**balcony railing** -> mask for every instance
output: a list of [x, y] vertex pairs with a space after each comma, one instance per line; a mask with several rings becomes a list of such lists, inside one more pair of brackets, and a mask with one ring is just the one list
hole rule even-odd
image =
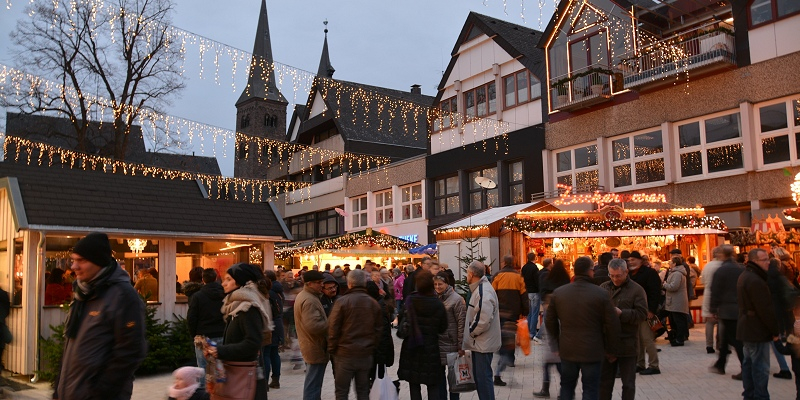
[[573, 71], [569, 74], [556, 77], [550, 80], [550, 96], [553, 109], [566, 110], [587, 107], [610, 99], [615, 80], [612, 69], [608, 65], [594, 64], [587, 67]]
[[722, 23], [709, 24], [641, 47], [636, 52], [630, 52], [620, 57], [620, 62], [613, 68], [624, 76], [624, 88], [638, 88], [666, 83], [664, 78], [673, 78], [678, 74], [692, 71], [696, 72], [705, 71], [721, 68], [729, 68], [736, 65], [735, 47], [733, 30], [732, 26]]

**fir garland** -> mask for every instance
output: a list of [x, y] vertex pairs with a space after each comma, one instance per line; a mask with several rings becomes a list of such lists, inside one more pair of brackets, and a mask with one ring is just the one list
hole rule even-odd
[[355, 232], [332, 238], [319, 240], [308, 246], [302, 247], [291, 247], [275, 248], [275, 258], [286, 258], [298, 255], [309, 254], [324, 250], [338, 249], [365, 245], [369, 247], [379, 246], [388, 249], [406, 251], [412, 248], [421, 246], [417, 243], [405, 240], [389, 235], [373, 231], [368, 233], [366, 230], [364, 231]]
[[722, 230], [728, 229], [722, 220], [715, 216], [702, 216], [696, 215], [653, 216], [631, 217], [616, 219], [603, 219], [574, 217], [570, 218], [525, 218], [509, 217], [504, 220], [504, 227], [510, 229], [522, 232], [561, 232], [596, 231], [643, 230], [681, 229], [691, 229], [708, 228]]

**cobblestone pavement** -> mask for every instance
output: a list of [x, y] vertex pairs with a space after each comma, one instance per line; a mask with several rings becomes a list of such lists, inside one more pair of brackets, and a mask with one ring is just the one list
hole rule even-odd
[[[707, 369], [715, 359], [716, 354], [706, 354], [703, 327], [691, 329], [691, 337], [684, 347], [671, 347], [662, 338], [657, 341], [658, 347], [663, 350], [659, 352], [661, 375], [637, 376], [636, 384], [637, 388], [636, 398], [645, 400], [668, 399], [712, 399], [729, 400], [741, 398], [742, 387], [740, 381], [731, 380], [731, 374], [740, 372], [740, 366], [734, 354], [730, 356], [727, 376], [708, 373]], [[544, 350], [542, 346], [532, 346], [532, 353], [526, 358], [518, 349], [515, 368], [508, 368], [502, 377], [510, 385], [495, 388], [497, 399], [533, 399], [532, 392], [541, 388], [541, 356]], [[156, 376], [139, 378], [135, 381], [133, 400], [166, 399], [166, 389], [173, 381], [168, 373]], [[280, 389], [272, 389], [269, 394], [271, 398], [290, 399], [301, 399], [304, 375], [303, 370], [292, 370], [292, 364], [284, 360]], [[769, 390], [773, 400], [795, 399], [794, 381], [769, 377]], [[51, 393], [46, 383], [37, 383], [35, 389], [20, 391], [6, 398], [25, 399], [49, 399]], [[323, 386], [323, 399], [334, 399], [334, 394], [332, 370], [328, 367]], [[400, 399], [409, 399], [408, 385], [402, 382]], [[614, 400], [620, 397], [621, 384], [618, 379], [615, 387]], [[771, 373], [779, 371], [774, 356], [771, 360]], [[461, 395], [462, 399], [477, 399], [475, 392]], [[396, 377], [397, 362], [390, 370], [390, 376]], [[556, 398], [558, 386], [551, 387], [552, 399]], [[399, 357], [400, 341], [395, 338], [396, 353]]]

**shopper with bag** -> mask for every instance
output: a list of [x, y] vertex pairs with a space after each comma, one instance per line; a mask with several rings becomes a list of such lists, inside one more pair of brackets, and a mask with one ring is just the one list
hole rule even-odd
[[[439, 346], [440, 358], [443, 365], [448, 365], [448, 353], [454, 353], [463, 356], [465, 351], [462, 348], [465, 321], [466, 317], [466, 305], [464, 299], [454, 291], [453, 287], [448, 284], [448, 274], [444, 271], [440, 271], [434, 278], [434, 288], [440, 300], [444, 304], [448, 322], [447, 330], [443, 333], [439, 335]], [[439, 389], [439, 399], [444, 400], [447, 398], [448, 387], [446, 375], [443, 374]], [[451, 391], [450, 394], [450, 399], [455, 400], [459, 399], [459, 394]], [[453, 365], [449, 367], [453, 370]]]
[[439, 347], [438, 343], [439, 335], [447, 330], [448, 322], [444, 305], [436, 296], [434, 290], [433, 275], [425, 269], [420, 269], [413, 274], [415, 290], [406, 300], [404, 317], [407, 321], [409, 329], [407, 337], [403, 340], [399, 363], [398, 375], [399, 379], [409, 382], [410, 390], [410, 396], [412, 400], [421, 400], [421, 385], [426, 385], [429, 400], [439, 399], [439, 386], [444, 370], [439, 358]]
[[467, 267], [467, 282], [470, 286], [471, 294], [466, 316], [463, 349], [472, 351], [473, 370], [477, 394], [480, 400], [495, 400], [492, 367], [492, 361], [493, 353], [501, 348], [501, 331], [497, 296], [491, 284], [485, 276], [486, 268], [482, 262], [474, 261]]
[[231, 266], [227, 271], [221, 283], [226, 294], [223, 304], [222, 310], [226, 323], [223, 343], [213, 346], [207, 342], [203, 348], [207, 357], [213, 357], [221, 361], [224, 367], [224, 378], [219, 375], [210, 399], [240, 399], [245, 400], [266, 398], [267, 387], [265, 378], [257, 375], [257, 368], [260, 360], [259, 353], [267, 338], [271, 343], [271, 333], [274, 328], [268, 296], [270, 287], [260, 268], [252, 264], [239, 263]]

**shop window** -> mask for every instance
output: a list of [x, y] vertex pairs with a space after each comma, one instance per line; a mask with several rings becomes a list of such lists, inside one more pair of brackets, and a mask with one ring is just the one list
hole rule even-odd
[[492, 189], [484, 189], [474, 180], [479, 177], [484, 177], [490, 179], [497, 184], [497, 168], [494, 167], [474, 171], [469, 173], [469, 188], [470, 210], [474, 211], [497, 206], [499, 202], [498, 195], [498, 187], [497, 185]]
[[735, 170], [743, 168], [742, 142], [740, 117], [739, 113], [735, 113], [698, 120], [678, 126], [679, 157], [681, 177], [689, 177]]
[[536, 99], [541, 97], [541, 85], [539, 80], [527, 70], [523, 70], [504, 77], [503, 81], [505, 108], [513, 107]]
[[183, 292], [183, 288], [196, 289], [187, 284], [190, 279], [190, 272], [195, 268], [205, 269], [210, 268], [215, 270], [220, 281], [229, 267], [235, 263], [244, 262], [259, 265], [263, 263], [260, 244], [237, 242], [214, 242], [192, 241], [176, 241], [176, 274], [182, 289], [177, 292], [177, 301], [187, 301], [187, 294]]
[[661, 131], [656, 131], [632, 135], [612, 140], [611, 156], [613, 171], [613, 180], [614, 188], [628, 187], [637, 185], [665, 180], [663, 137]]
[[392, 195], [392, 191], [388, 190], [380, 193], [375, 194], [376, 207], [375, 205], [376, 221], [376, 225], [379, 225], [393, 222], [394, 212], [393, 208]]
[[556, 183], [572, 187], [576, 190], [581, 191], [592, 191], [598, 188], [599, 182], [599, 177], [597, 147], [596, 145], [589, 145], [561, 151], [556, 153], [555, 157], [556, 167]]
[[434, 215], [436, 216], [459, 213], [460, 211], [459, 188], [458, 176], [439, 179], [434, 182]]
[[509, 185], [508, 183], [510, 204], [519, 204], [525, 202], [524, 194], [523, 175], [523, 161], [519, 161], [508, 164], [508, 175]]
[[779, 103], [757, 107], [756, 119], [756, 126], [758, 130], [761, 144], [760, 163], [764, 166], [779, 166], [785, 164], [793, 164], [800, 160], [800, 100], [784, 100]]
[[11, 305], [16, 306], [22, 306], [22, 299], [24, 272], [24, 258], [25, 254], [24, 249], [24, 242], [23, 238], [14, 238], [13, 256], [14, 263], [13, 270], [13, 287], [11, 291]]
[[368, 218], [367, 211], [367, 197], [363, 196], [352, 200], [351, 219], [353, 228], [366, 227]]
[[402, 216], [402, 220], [407, 220], [421, 218], [423, 217], [422, 208], [422, 184], [416, 184], [414, 185], [408, 186], [401, 188], [401, 192], [402, 196], [401, 200]]

